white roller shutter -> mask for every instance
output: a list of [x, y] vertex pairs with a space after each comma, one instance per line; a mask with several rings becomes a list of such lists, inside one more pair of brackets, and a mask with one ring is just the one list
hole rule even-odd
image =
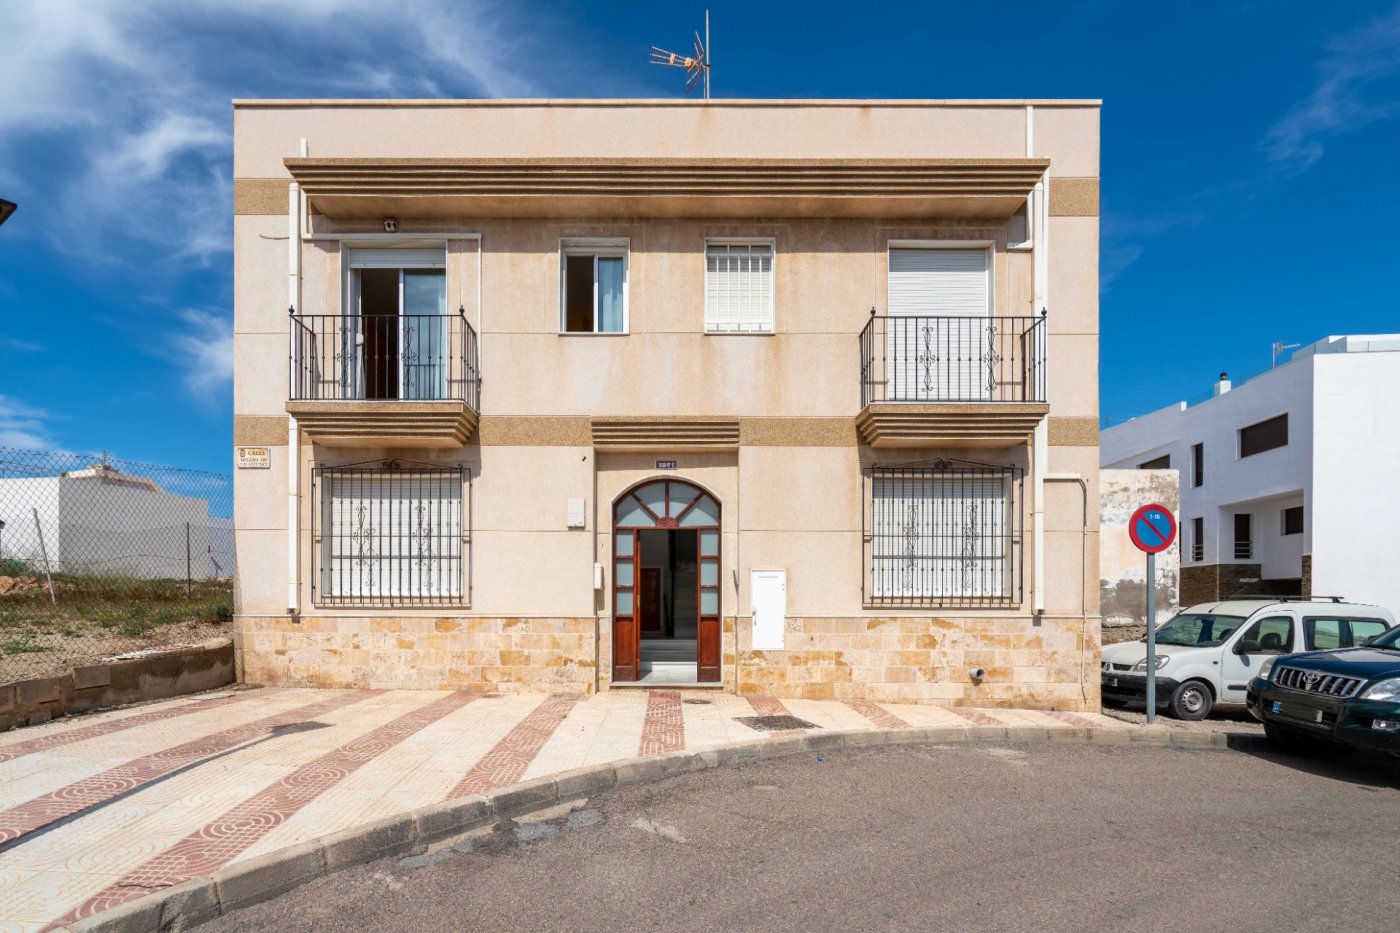
[[887, 350], [889, 362], [887, 399], [914, 401], [978, 400], [990, 398], [992, 392], [986, 352], [989, 338], [982, 324], [961, 318], [986, 318], [991, 314], [989, 250], [982, 248], [890, 248], [889, 255]]
[[706, 243], [705, 314], [706, 330], [713, 332], [772, 332], [774, 326], [773, 247], [771, 243], [712, 243]]
[[395, 248], [348, 248], [346, 257], [348, 268], [417, 268], [446, 269], [446, 253], [445, 246], [440, 245], [435, 247]]

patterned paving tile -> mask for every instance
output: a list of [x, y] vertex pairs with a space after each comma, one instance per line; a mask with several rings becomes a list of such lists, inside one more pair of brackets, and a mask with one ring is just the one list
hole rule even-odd
[[681, 696], [679, 692], [653, 690], [648, 692], [648, 703], [641, 738], [637, 752], [638, 756], [651, 756], [685, 750], [685, 726], [683, 717]]
[[1006, 726], [1006, 722], [990, 714], [985, 711], [960, 707], [947, 707], [950, 712], [977, 725], [990, 726]]
[[905, 728], [909, 726], [908, 722], [873, 702], [861, 700], [846, 701], [846, 705], [862, 715], [877, 727], [885, 729]]
[[[355, 693], [289, 689], [251, 693], [254, 701], [189, 710], [187, 700], [21, 737], [0, 747], [0, 753], [22, 748], [23, 754], [0, 763], [0, 798], [11, 797], [18, 805], [0, 813], [0, 846], [9, 831], [66, 813], [80, 816], [0, 851], [0, 922], [31, 930], [89, 913], [197, 872], [446, 799], [590, 764], [749, 740], [763, 735], [735, 720], [749, 716], [792, 715], [826, 729], [875, 729], [938, 725], [969, 727], [1030, 723], [1052, 727], [1124, 728], [1097, 714], [955, 708], [857, 701], [783, 700], [695, 690], [618, 691], [582, 698], [509, 695], [469, 702], [470, 696], [395, 690]], [[258, 742], [280, 725], [293, 725], [314, 717], [324, 728], [284, 733], [278, 742]]]
[[470, 694], [453, 693], [403, 715], [302, 766], [273, 786], [267, 787], [83, 903], [55, 922], [64, 925], [148, 894], [152, 889], [178, 884], [194, 876], [217, 870], [325, 791], [368, 762], [415, 733], [474, 699]]
[[148, 782], [247, 741], [264, 737], [281, 728], [291, 726], [374, 695], [370, 692], [338, 694], [303, 707], [211, 734], [150, 754], [65, 786], [0, 813], [0, 844], [8, 843], [43, 826], [130, 791]]
[[115, 766], [212, 732], [248, 722], [309, 702], [317, 696], [305, 692], [276, 690], [267, 692], [264, 698], [210, 708], [211, 701], [183, 716], [151, 722], [128, 729], [42, 750], [0, 763], [0, 812], [79, 780], [98, 774]]
[[1053, 711], [1040, 711], [1042, 715], [1076, 727], [1102, 728], [1104, 723], [1095, 721], [1086, 717], [1065, 711], [1051, 710]]
[[[409, 707], [385, 693], [316, 718], [322, 728], [285, 734], [274, 740], [246, 747], [143, 787], [139, 793], [107, 805], [19, 842], [16, 848], [0, 856], [0, 863], [41, 870], [73, 871], [110, 875], [109, 883], [173, 846], [191, 832], [247, 799], [254, 791], [277, 783], [297, 768], [404, 713]], [[271, 748], [275, 753], [275, 759], [247, 760], [245, 756]], [[77, 905], [81, 899], [60, 906], [63, 911]], [[414, 705], [433, 699], [431, 694]]]
[[124, 717], [105, 717], [98, 721], [82, 724], [68, 729], [51, 731], [43, 735], [0, 745], [0, 764], [42, 751], [134, 728], [154, 722], [166, 720], [244, 702], [255, 692], [246, 691], [230, 696], [202, 701], [184, 702], [158, 707]]
[[448, 795], [448, 799], [479, 793], [518, 782], [528, 766], [549, 738], [581, 698], [576, 696], [555, 696], [547, 699], [528, 715], [479, 761]]
[[[467, 704], [445, 714], [364, 765], [300, 809], [292, 818], [277, 826], [233, 860], [252, 858], [287, 846], [440, 802], [468, 768], [465, 762], [449, 774], [436, 774], [426, 766], [434, 754], [447, 745], [477, 744], [483, 753], [489, 745], [479, 743], [464, 724], [468, 713], [486, 704], [485, 700]], [[419, 704], [434, 698], [433, 694], [420, 694]]]
[[[793, 714], [786, 704], [781, 700], [771, 697], [749, 697], [749, 702], [754, 714], [759, 717], [782, 716], [792, 716]], [[804, 728], [793, 728], [764, 733], [754, 730], [754, 734], [765, 734], [773, 736], [801, 735], [809, 731]]]

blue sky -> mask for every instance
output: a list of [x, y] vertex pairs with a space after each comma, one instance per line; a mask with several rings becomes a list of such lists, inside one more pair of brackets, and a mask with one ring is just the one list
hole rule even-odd
[[[679, 74], [645, 64], [650, 43], [682, 48], [703, 15], [704, 3], [496, 3], [455, 0], [245, 0], [236, 4], [180, 0], [7, 0], [0, 8], [0, 194], [21, 206], [0, 232], [0, 445], [45, 447], [227, 471], [231, 454], [231, 108], [234, 97], [533, 96], [670, 96], [680, 94]], [[724, 97], [1102, 97], [1102, 413], [1110, 422], [1206, 392], [1220, 369], [1239, 376], [1268, 367], [1272, 342], [1308, 343], [1329, 333], [1399, 331], [1400, 188], [1392, 178], [1400, 140], [1400, 6], [1392, 2], [1007, 2], [990, 18], [987, 5], [714, 2], [714, 94]]]

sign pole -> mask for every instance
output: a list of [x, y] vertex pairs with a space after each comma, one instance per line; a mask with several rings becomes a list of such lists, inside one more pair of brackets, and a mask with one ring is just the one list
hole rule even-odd
[[1132, 543], [1146, 554], [1146, 637], [1145, 682], [1146, 722], [1150, 725], [1156, 721], [1156, 698], [1155, 577], [1155, 554], [1170, 547], [1177, 535], [1177, 521], [1169, 509], [1155, 503], [1139, 507], [1129, 519], [1128, 533]]
[[1146, 722], [1150, 725], [1154, 723], [1156, 715], [1155, 665], [1155, 552], [1146, 552], [1146, 619], [1147, 623], [1146, 640], [1147, 647], [1146, 694]]

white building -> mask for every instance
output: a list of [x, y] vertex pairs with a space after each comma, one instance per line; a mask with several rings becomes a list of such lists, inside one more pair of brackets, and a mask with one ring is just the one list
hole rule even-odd
[[210, 575], [210, 518], [206, 499], [171, 494], [150, 479], [99, 465], [54, 476], [0, 478], [0, 519], [4, 524], [0, 545], [0, 560], [18, 560], [35, 570], [42, 569], [45, 556], [53, 573], [109, 575], [156, 579], [204, 578]]
[[1394, 541], [1400, 530], [1400, 334], [1329, 337], [1294, 353], [1290, 360], [1234, 389], [1223, 373], [1212, 398], [1197, 404], [1179, 403], [1103, 431], [1100, 463], [1106, 468], [1174, 468], [1180, 473], [1181, 605], [1242, 593], [1335, 595], [1400, 611], [1400, 563]]

